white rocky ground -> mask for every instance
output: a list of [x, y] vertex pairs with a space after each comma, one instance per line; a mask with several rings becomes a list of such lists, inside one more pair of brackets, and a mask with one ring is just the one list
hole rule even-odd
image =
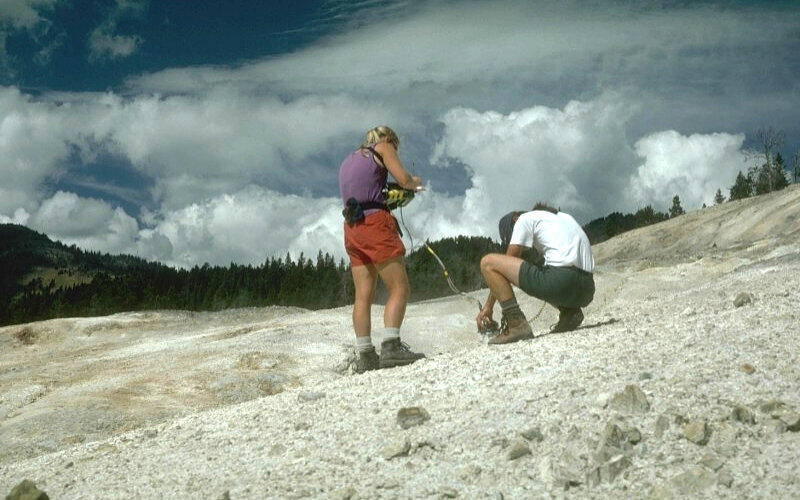
[[[215, 313], [158, 312], [122, 314], [104, 318], [58, 320], [0, 329], [0, 495], [28, 478], [53, 498], [199, 498], [329, 497], [348, 498], [472, 497], [517, 498], [563, 496], [608, 498], [631, 497], [800, 497], [800, 309], [800, 188], [714, 207], [612, 239], [596, 248], [598, 292], [581, 330], [493, 348], [474, 329], [475, 305], [456, 297], [409, 305], [404, 339], [430, 357], [412, 366], [357, 375], [347, 373], [350, 308], [311, 312], [286, 308], [253, 309]], [[404, 430], [398, 423], [399, 409], [422, 406], [430, 419]], [[548, 308], [532, 325], [543, 334], [555, 320], [555, 310]], [[541, 303], [521, 295], [522, 308], [533, 317]]]

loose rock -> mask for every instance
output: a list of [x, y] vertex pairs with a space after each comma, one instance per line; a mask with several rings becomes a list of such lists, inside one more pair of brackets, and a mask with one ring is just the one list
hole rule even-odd
[[411, 448], [410, 441], [409, 443], [408, 439], [403, 438], [401, 439], [397, 439], [391, 442], [383, 448], [382, 453], [383, 459], [390, 460], [402, 456], [406, 456], [409, 452]]
[[732, 420], [751, 425], [755, 423], [755, 417], [753, 413], [747, 408], [743, 406], [735, 406], [731, 413], [731, 418]]
[[754, 373], [756, 370], [754, 366], [748, 363], [744, 363], [739, 366], [741, 371], [749, 375]]
[[740, 292], [736, 297], [733, 302], [734, 306], [738, 308], [748, 304], [752, 303], [753, 299], [753, 295], [747, 292]]
[[732, 475], [726, 471], [721, 471], [718, 476], [718, 484], [722, 485], [729, 488], [732, 486], [734, 480]]
[[32, 481], [25, 479], [13, 488], [8, 496], [6, 496], [6, 500], [49, 500], [48, 494], [38, 489]]
[[511, 444], [508, 450], [507, 455], [508, 460], [512, 461], [527, 455], [531, 454], [531, 450], [525, 442], [521, 440], [514, 440]]
[[631, 384], [625, 387], [623, 391], [614, 395], [609, 402], [608, 407], [621, 412], [630, 413], [644, 413], [650, 410], [650, 405], [644, 393], [638, 385]]
[[688, 440], [698, 445], [702, 446], [708, 443], [711, 435], [711, 429], [705, 421], [693, 421], [683, 426], [683, 434]]
[[655, 435], [657, 438], [661, 438], [665, 432], [669, 429], [670, 425], [669, 418], [665, 415], [660, 415], [657, 419], [655, 425]]
[[698, 493], [714, 485], [717, 479], [715, 474], [701, 467], [695, 467], [672, 478], [671, 483], [674, 488], [679, 492], [685, 495]]
[[713, 455], [707, 453], [703, 457], [700, 462], [701, 464], [715, 472], [722, 468], [724, 462], [718, 458]]
[[408, 407], [406, 408], [401, 408], [397, 414], [397, 421], [402, 429], [407, 429], [411, 427], [420, 425], [430, 419], [428, 412], [423, 407]]
[[786, 425], [786, 430], [793, 432], [797, 432], [800, 431], [800, 413], [792, 411], [787, 411], [780, 416], [780, 420]]
[[534, 427], [522, 432], [521, 434], [523, 438], [529, 441], [534, 441], [541, 442], [544, 440], [544, 436], [541, 431], [539, 427]]
[[357, 495], [357, 491], [352, 487], [342, 488], [331, 492], [330, 497], [333, 500], [350, 500]]
[[631, 463], [629, 458], [623, 455], [617, 455], [606, 462], [590, 471], [587, 475], [587, 481], [590, 485], [595, 486], [601, 483], [612, 483]]
[[316, 401], [325, 397], [325, 393], [322, 392], [304, 391], [298, 393], [298, 399], [302, 401], [313, 402], [311, 401]]
[[445, 487], [440, 490], [440, 494], [442, 498], [457, 498], [459, 494], [458, 490], [449, 487]]

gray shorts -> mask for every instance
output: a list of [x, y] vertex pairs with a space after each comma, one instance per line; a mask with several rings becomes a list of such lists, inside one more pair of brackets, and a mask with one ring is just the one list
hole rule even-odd
[[519, 277], [519, 287], [528, 294], [556, 306], [575, 308], [585, 307], [592, 301], [595, 290], [595, 286], [592, 273], [573, 267], [538, 266], [525, 261], [520, 266]]

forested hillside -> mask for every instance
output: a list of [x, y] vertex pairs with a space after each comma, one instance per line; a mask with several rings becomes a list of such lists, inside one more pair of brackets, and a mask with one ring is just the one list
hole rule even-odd
[[[227, 267], [205, 265], [179, 270], [131, 256], [114, 256], [86, 251], [56, 242], [23, 226], [5, 224], [0, 228], [0, 325], [20, 323], [57, 317], [104, 315], [124, 311], [163, 309], [216, 310], [234, 307], [285, 305], [316, 309], [340, 306], [352, 302], [353, 287], [349, 269], [343, 260], [336, 261], [332, 256], [319, 252], [316, 258], [271, 258], [259, 266], [231, 264]], [[446, 264], [456, 285], [464, 291], [483, 287], [479, 269], [480, 258], [486, 253], [499, 250], [499, 246], [487, 237], [459, 237], [440, 240], [430, 244]], [[407, 258], [413, 301], [445, 296], [452, 293], [443, 277], [441, 268], [424, 248], [417, 248]]]

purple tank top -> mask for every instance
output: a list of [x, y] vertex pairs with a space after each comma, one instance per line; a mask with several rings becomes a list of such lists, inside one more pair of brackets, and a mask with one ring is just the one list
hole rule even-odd
[[[369, 150], [356, 150], [344, 159], [340, 167], [339, 176], [339, 186], [343, 204], [352, 197], [361, 202], [374, 202], [385, 203], [385, 196], [382, 191], [386, 183], [388, 171], [379, 165]], [[367, 209], [364, 214], [375, 212], [381, 209]]]

